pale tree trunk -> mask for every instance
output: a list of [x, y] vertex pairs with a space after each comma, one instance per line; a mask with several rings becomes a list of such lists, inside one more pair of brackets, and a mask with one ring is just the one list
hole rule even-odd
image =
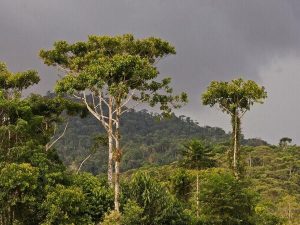
[[118, 105], [117, 104], [115, 122], [116, 126], [115, 135], [115, 149], [114, 153], [115, 165], [115, 192], [114, 201], [115, 209], [118, 213], [120, 209], [120, 200], [119, 202], [120, 194], [120, 165], [122, 153], [120, 146], [120, 125], [121, 107]]
[[288, 218], [290, 222], [292, 218], [291, 210], [291, 206], [289, 202], [288, 204]]
[[197, 171], [197, 176], [196, 183], [197, 181], [196, 188], [196, 196], [197, 194], [196, 199], [196, 205], [197, 203], [196, 213], [197, 219], [199, 216], [199, 179], [198, 168]]
[[233, 159], [233, 167], [235, 175], [236, 177], [237, 175], [237, 113], [235, 113], [234, 126], [234, 144]]
[[112, 100], [113, 99], [109, 98], [109, 105], [108, 109], [109, 113], [108, 126], [108, 173], [108, 182], [111, 188], [112, 186], [113, 188], [113, 126], [112, 115], [113, 117], [112, 108]]
[[240, 137], [240, 119], [237, 111], [235, 111], [232, 119], [233, 135], [233, 145], [232, 160], [232, 166], [234, 174], [236, 178], [239, 178], [239, 170], [238, 165], [239, 155], [239, 151], [240, 145], [239, 147]]
[[109, 150], [108, 159], [108, 169], [107, 173], [108, 179], [108, 183], [110, 187], [113, 187], [113, 139], [111, 135], [108, 135], [108, 152]]

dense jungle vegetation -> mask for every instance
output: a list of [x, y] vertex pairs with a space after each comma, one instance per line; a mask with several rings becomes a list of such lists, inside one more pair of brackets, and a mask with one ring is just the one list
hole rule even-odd
[[[250, 110], [253, 104], [262, 103], [267, 96], [266, 91], [253, 81], [245, 81], [241, 78], [226, 82], [213, 80], [202, 96], [202, 105], [217, 106], [231, 118], [232, 130], [229, 134], [217, 127], [202, 127], [189, 117], [174, 115], [173, 110], [187, 103], [186, 93], [174, 94], [170, 85], [171, 79], [158, 79], [159, 72], [155, 63], [162, 58], [175, 52], [175, 48], [167, 42], [158, 38], [135, 39], [132, 35], [112, 36], [89, 36], [86, 42], [69, 43], [65, 41], [55, 42], [52, 50], [41, 50], [40, 56], [46, 65], [58, 67], [64, 75], [57, 83], [54, 94], [43, 96], [33, 93], [24, 97], [23, 91], [32, 86], [38, 84], [40, 79], [36, 70], [11, 73], [4, 62], [0, 64], [0, 225], [59, 225], [86, 225], [91, 224], [114, 225], [243, 225], [299, 225], [300, 218], [300, 147], [293, 144], [290, 138], [284, 137], [274, 146], [258, 138], [248, 139], [240, 133], [243, 115]], [[144, 104], [147, 108], [156, 106], [162, 114], [133, 110], [134, 103]]]

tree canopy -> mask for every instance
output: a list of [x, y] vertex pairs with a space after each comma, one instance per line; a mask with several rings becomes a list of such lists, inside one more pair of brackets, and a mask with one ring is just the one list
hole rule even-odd
[[264, 87], [260, 87], [257, 83], [251, 80], [244, 81], [241, 77], [240, 79], [235, 79], [230, 82], [222, 81], [212, 81], [208, 87], [206, 92], [202, 93], [202, 101], [204, 105], [208, 105], [211, 107], [216, 105], [223, 111], [231, 115], [237, 110], [239, 114], [239, 116], [243, 116], [244, 113], [249, 110], [254, 103], [263, 103], [263, 101], [267, 96], [267, 94]]

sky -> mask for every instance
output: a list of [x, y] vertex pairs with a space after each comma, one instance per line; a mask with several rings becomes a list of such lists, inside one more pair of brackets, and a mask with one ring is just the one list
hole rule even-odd
[[19, 71], [27, 69], [37, 69], [41, 77], [40, 85], [32, 87], [31, 92], [45, 93], [49, 90], [53, 90], [57, 77], [57, 70], [44, 65], [37, 55], [41, 48], [49, 49], [56, 40], [67, 40], [71, 42], [86, 40], [88, 35], [118, 35], [128, 33], [132, 33], [138, 38], [154, 36], [167, 40], [176, 47], [177, 55], [169, 57], [160, 62], [159, 67], [162, 76], [172, 76], [172, 83], [177, 92], [186, 91], [189, 95], [189, 103], [183, 108], [175, 112], [191, 117], [202, 125], [217, 126], [230, 131], [230, 118], [217, 109], [201, 105], [201, 94], [212, 80], [229, 80], [240, 77], [253, 80], [264, 86], [268, 94], [268, 98], [263, 105], [255, 105], [246, 115], [242, 122], [242, 131], [247, 138], [261, 138], [276, 145], [280, 138], [286, 136], [292, 138], [294, 143], [300, 144], [300, 99], [300, 1], [295, 0], [159, 0], [34, 0], [0, 0], [0, 61], [4, 61], [12, 71]]

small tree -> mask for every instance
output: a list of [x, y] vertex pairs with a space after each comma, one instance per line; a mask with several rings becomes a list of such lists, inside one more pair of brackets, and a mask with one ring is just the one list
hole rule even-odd
[[293, 142], [292, 141], [292, 139], [287, 137], [284, 137], [280, 139], [279, 143], [279, 147], [283, 148], [283, 149], [287, 147], [289, 143]]
[[261, 87], [251, 80], [245, 81], [240, 78], [231, 81], [231, 82], [216, 81], [212, 81], [205, 92], [202, 95], [202, 101], [204, 105], [208, 105], [212, 107], [217, 104], [221, 110], [225, 112], [231, 116], [232, 130], [232, 147], [229, 153], [230, 163], [236, 177], [239, 178], [240, 168], [240, 150], [241, 128], [241, 120], [245, 113], [250, 110], [251, 106], [255, 103], [263, 103], [263, 101], [267, 96], [267, 94], [264, 87]]
[[115, 163], [115, 210], [119, 212], [119, 184], [120, 164], [122, 153], [120, 142], [120, 116], [129, 109], [140, 103], [147, 103], [152, 107], [158, 104], [165, 115], [170, 113], [172, 107], [179, 108], [181, 104], [187, 100], [186, 94], [176, 95], [172, 94], [173, 90], [169, 86], [171, 79], [166, 78], [159, 82], [156, 79], [159, 73], [155, 65], [161, 58], [171, 54], [175, 54], [175, 49], [169, 43], [158, 38], [153, 37], [137, 40], [131, 35], [125, 35], [116, 37], [102, 36], [89, 36], [87, 41], [70, 44], [65, 41], [54, 42], [54, 49], [48, 51], [44, 50], [40, 50], [40, 55], [46, 65], [56, 66], [65, 72], [65, 76], [57, 82], [56, 89], [57, 93], [67, 93], [71, 94], [83, 102], [89, 111], [102, 125], [106, 130], [109, 141], [108, 180], [112, 186], [112, 174], [113, 160]]
[[[183, 144], [184, 148], [182, 152], [183, 158], [181, 161], [181, 163], [184, 167], [192, 169], [204, 169], [212, 167], [216, 164], [216, 160], [212, 159], [213, 155], [214, 155], [212, 151], [213, 149], [212, 145], [207, 144], [202, 141], [196, 140], [191, 140]], [[199, 216], [199, 174], [197, 170], [196, 183], [196, 214], [198, 218]]]
[[216, 162], [212, 157], [214, 156], [213, 151], [213, 146], [202, 141], [198, 140], [191, 140], [183, 144], [184, 148], [182, 152], [183, 157], [180, 163], [185, 167], [187, 168], [194, 169], [202, 169], [209, 168], [214, 166]]

